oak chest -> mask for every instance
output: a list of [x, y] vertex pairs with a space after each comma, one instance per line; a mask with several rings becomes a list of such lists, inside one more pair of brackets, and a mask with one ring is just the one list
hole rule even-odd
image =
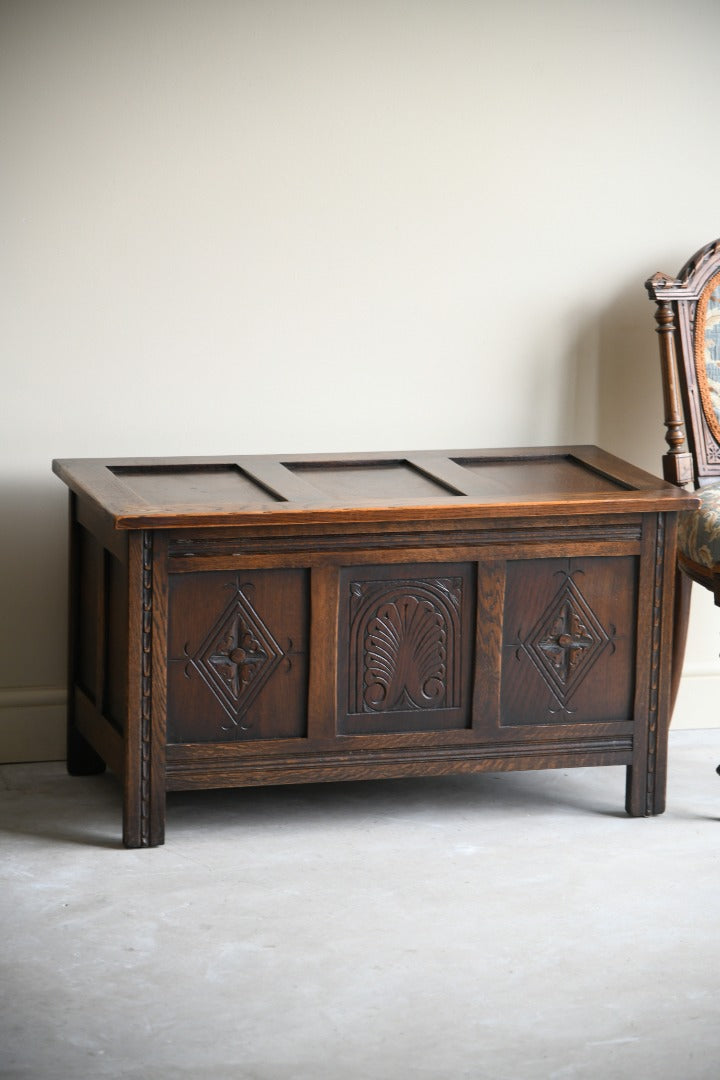
[[695, 498], [593, 447], [346, 455], [56, 461], [53, 468], [71, 489], [68, 767], [73, 774], [99, 771], [107, 765], [123, 780], [125, 846], [162, 844], [167, 790], [514, 769], [622, 764], [628, 767], [626, 810], [633, 815], [660, 813], [664, 808], [677, 512], [694, 504]]

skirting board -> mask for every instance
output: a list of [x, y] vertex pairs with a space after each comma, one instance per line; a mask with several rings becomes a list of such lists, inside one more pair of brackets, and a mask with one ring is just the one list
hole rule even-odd
[[[0, 689], [0, 764], [40, 761], [65, 760], [65, 708], [66, 694], [62, 687]], [[674, 730], [720, 727], [720, 672], [701, 670], [687, 671], [682, 678], [672, 724]]]
[[12, 763], [61, 760], [65, 759], [65, 711], [66, 693], [63, 687], [0, 689], [0, 763]]

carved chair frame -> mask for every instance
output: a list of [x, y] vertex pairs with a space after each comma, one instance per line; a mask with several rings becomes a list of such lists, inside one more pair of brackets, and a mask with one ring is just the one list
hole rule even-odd
[[[645, 283], [648, 294], [657, 304], [655, 315], [659, 340], [667, 443], [669, 448], [663, 457], [663, 472], [665, 479], [680, 486], [692, 483], [696, 489], [720, 480], [720, 424], [711, 403], [704, 358], [705, 330], [708, 299], [720, 282], [720, 238], [704, 246], [686, 262], [676, 278], [658, 272]], [[681, 555], [678, 563], [687, 576], [713, 591], [716, 604], [720, 605], [720, 574]], [[684, 602], [689, 606], [689, 595]]]

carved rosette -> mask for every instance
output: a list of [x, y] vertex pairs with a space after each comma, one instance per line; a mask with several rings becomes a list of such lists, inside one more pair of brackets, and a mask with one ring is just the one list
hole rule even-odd
[[720, 448], [716, 442], [708, 435], [706, 437], [706, 460], [711, 464], [716, 464], [720, 462]]
[[351, 587], [350, 676], [350, 713], [373, 713], [403, 711], [420, 711], [457, 707], [459, 703], [459, 655], [462, 597], [462, 580], [458, 578], [385, 582], [352, 582]]
[[284, 653], [242, 589], [238, 587], [236, 593], [198, 649], [190, 658], [190, 666], [197, 671], [221, 705], [230, 720], [230, 725], [223, 725], [223, 730], [236, 728], [247, 731], [248, 725], [243, 722], [251, 705], [284, 657]]
[[521, 649], [532, 662], [562, 709], [566, 709], [579, 686], [611, 641], [611, 634], [606, 631], [569, 573], [563, 584], [531, 632], [521, 644]]

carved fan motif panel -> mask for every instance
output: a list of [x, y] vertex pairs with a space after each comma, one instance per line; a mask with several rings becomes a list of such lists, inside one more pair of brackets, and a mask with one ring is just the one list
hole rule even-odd
[[341, 680], [340, 729], [343, 733], [367, 733], [432, 730], [470, 726], [469, 688], [472, 659], [472, 622], [475, 604], [474, 566], [466, 564], [424, 565], [364, 568], [346, 571], [341, 586], [341, 653], [346, 659]]
[[596, 558], [511, 561], [507, 569], [502, 668], [501, 725], [533, 725], [630, 720], [633, 716], [634, 696], [633, 652], [637, 629], [637, 560], [633, 557]]

